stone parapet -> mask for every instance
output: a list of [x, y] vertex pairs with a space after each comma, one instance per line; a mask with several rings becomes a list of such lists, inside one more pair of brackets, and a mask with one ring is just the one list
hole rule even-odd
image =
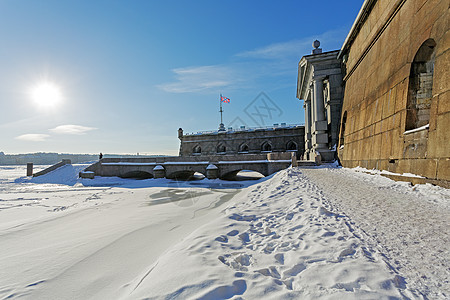
[[248, 154], [240, 156], [236, 155], [225, 155], [194, 157], [164, 157], [139, 159], [122, 159], [118, 158], [104, 159], [90, 166], [83, 171], [84, 174], [91, 172], [97, 176], [117, 176], [127, 178], [133, 177], [140, 178], [182, 178], [180, 177], [188, 178], [196, 172], [203, 173], [208, 179], [223, 178], [231, 178], [237, 174], [240, 170], [251, 170], [256, 171], [266, 176], [290, 166], [293, 162], [292, 156], [296, 156], [294, 152], [280, 152], [276, 153], [271, 153], [255, 155]]

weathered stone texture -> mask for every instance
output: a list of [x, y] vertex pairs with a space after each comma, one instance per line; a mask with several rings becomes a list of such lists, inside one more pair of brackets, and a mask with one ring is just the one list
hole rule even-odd
[[303, 56], [299, 62], [298, 69], [297, 99], [304, 100], [306, 137], [304, 158], [307, 160], [315, 160], [318, 155], [321, 161], [333, 161], [336, 157], [336, 149], [339, 142], [339, 128], [343, 95], [344, 90], [342, 83], [342, 65], [337, 56], [340, 51], [336, 50], [327, 52], [314, 53], [310, 55]]
[[[447, 0], [380, 0], [370, 1], [372, 7], [366, 7], [369, 13], [366, 18], [359, 19], [357, 29], [351, 31], [341, 51], [340, 57], [346, 60], [345, 89], [342, 113], [348, 112], [345, 126], [344, 147], [339, 153], [340, 159], [344, 166], [353, 167], [359, 165], [372, 166], [401, 173], [406, 172], [415, 173], [433, 179], [442, 179], [449, 180], [450, 136], [450, 104], [449, 94], [450, 60], [449, 5]], [[412, 88], [410, 77], [413, 63], [420, 62], [416, 55], [424, 44], [431, 39], [435, 44], [433, 55], [434, 73], [421, 72], [417, 75], [417, 85], [414, 104], [417, 109], [415, 128], [429, 123], [429, 127], [412, 133], [405, 134], [411, 113], [407, 110]]]
[[[303, 154], [304, 150], [305, 131], [303, 126], [298, 125], [291, 127], [278, 127], [262, 129], [234, 131], [215, 132], [194, 134], [181, 134], [180, 156], [184, 157], [189, 156], [218, 155], [216, 154], [230, 155], [255, 154], [269, 152], [283, 152], [292, 151], [297, 152], [298, 158]], [[293, 143], [296, 146], [295, 150], [287, 148]], [[200, 153], [195, 151], [196, 147], [200, 147]], [[226, 151], [219, 150], [222, 145]], [[270, 150], [264, 146], [265, 145], [270, 145]]]

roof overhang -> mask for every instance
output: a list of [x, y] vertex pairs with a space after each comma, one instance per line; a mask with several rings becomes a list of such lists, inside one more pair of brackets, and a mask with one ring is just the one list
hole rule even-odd
[[307, 99], [308, 94], [309, 86], [312, 81], [312, 79], [314, 72], [314, 67], [322, 64], [326, 64], [335, 59], [336, 61], [339, 50], [332, 51], [326, 52], [319, 54], [314, 54], [303, 56], [300, 61], [298, 65], [298, 70], [297, 93], [297, 97], [299, 100], [303, 100]]

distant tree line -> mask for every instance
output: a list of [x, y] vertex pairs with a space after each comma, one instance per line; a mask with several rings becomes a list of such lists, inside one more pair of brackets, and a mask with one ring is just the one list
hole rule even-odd
[[[54, 164], [59, 162], [63, 159], [70, 159], [72, 163], [81, 163], [94, 161], [99, 159], [99, 154], [72, 154], [50, 153], [45, 153], [41, 152], [37, 153], [19, 154], [5, 154], [4, 152], [0, 152], [0, 165], [23, 165], [28, 163], [32, 163], [38, 165], [49, 165]], [[149, 157], [144, 155], [127, 155], [107, 154], [102, 155], [104, 158], [117, 157]]]

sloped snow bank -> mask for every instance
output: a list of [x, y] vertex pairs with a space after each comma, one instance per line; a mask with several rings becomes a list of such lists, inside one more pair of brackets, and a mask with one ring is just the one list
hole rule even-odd
[[236, 299], [242, 297], [248, 299], [396, 299], [415, 294], [405, 288], [401, 277], [389, 268], [381, 254], [363, 241], [349, 218], [345, 215], [328, 210], [326, 200], [316, 185], [305, 177], [299, 169], [290, 169], [279, 172], [271, 180], [249, 188], [224, 211], [222, 216], [200, 228], [164, 254], [143, 273], [135, 278], [123, 292], [123, 298], [130, 299], [142, 298], [159, 299]]

